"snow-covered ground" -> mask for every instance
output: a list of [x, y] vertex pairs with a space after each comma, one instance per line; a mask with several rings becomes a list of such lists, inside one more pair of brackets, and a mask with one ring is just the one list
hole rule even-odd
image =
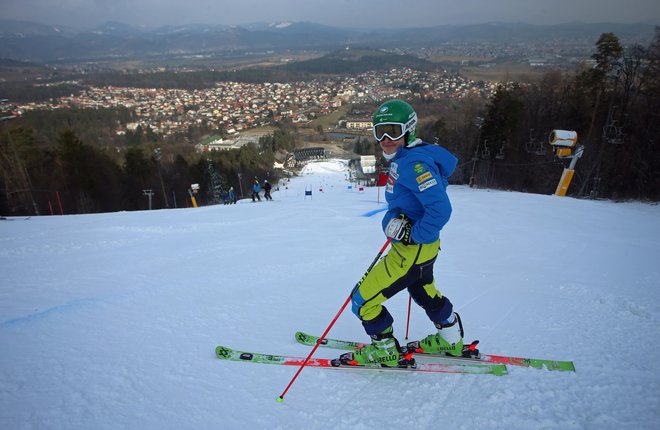
[[[382, 189], [348, 190], [341, 162], [310, 164], [303, 175], [272, 195], [275, 201], [199, 208], [70, 216], [19, 218], [0, 222], [0, 429], [352, 429], [401, 428], [428, 429], [656, 429], [660, 422], [660, 206], [635, 203], [622, 204], [538, 195], [449, 187], [455, 213], [442, 233], [442, 251], [435, 266], [436, 282], [462, 315], [467, 338], [480, 339], [482, 352], [575, 361], [576, 373], [510, 367], [508, 376], [333, 371], [305, 368], [281, 403], [275, 402], [297, 370], [293, 367], [218, 361], [213, 352], [219, 344], [247, 351], [306, 356], [311, 348], [297, 344], [292, 336], [297, 329], [321, 335], [385, 241], [380, 228]], [[333, 337], [368, 341], [357, 318], [347, 308], [329, 334]], [[388, 302], [398, 338], [404, 338], [407, 298], [405, 291]], [[434, 330], [422, 310], [413, 306], [410, 338], [420, 338]], [[333, 357], [341, 352], [319, 348], [315, 357]], [[306, 188], [313, 191], [312, 199], [303, 195]]]

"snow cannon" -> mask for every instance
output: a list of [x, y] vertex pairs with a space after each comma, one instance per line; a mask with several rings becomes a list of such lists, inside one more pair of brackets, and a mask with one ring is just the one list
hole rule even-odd
[[578, 159], [582, 156], [585, 147], [577, 144], [577, 132], [566, 130], [552, 130], [549, 136], [549, 143], [553, 146], [556, 156], [563, 159], [567, 158], [571, 159], [569, 167], [564, 169], [558, 185], [555, 192], [555, 196], [565, 196], [574, 174], [574, 170]]
[[572, 155], [573, 150], [577, 144], [577, 132], [573, 131], [563, 130], [551, 130], [549, 137], [549, 142], [555, 149], [555, 153], [558, 157], [563, 158]]
[[191, 203], [194, 208], [198, 207], [196, 200], [195, 195], [199, 193], [200, 187], [201, 186], [197, 183], [192, 183], [188, 191], [191, 201]]

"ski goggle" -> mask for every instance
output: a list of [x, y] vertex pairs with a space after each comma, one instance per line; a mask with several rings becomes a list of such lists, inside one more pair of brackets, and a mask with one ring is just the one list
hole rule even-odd
[[401, 123], [379, 123], [373, 127], [373, 133], [376, 140], [380, 143], [386, 136], [391, 140], [397, 140], [405, 135], [405, 124]]

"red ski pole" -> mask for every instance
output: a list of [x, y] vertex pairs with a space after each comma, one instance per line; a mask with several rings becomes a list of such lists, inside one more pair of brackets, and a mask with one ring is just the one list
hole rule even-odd
[[386, 242], [381, 249], [359, 282], [355, 286], [339, 311], [333, 319], [330, 324], [318, 340], [316, 344], [301, 365], [283, 392], [277, 399], [278, 402], [283, 402], [285, 394], [286, 394], [296, 379], [320, 345], [328, 333], [348, 304], [366, 276], [371, 271], [382, 255], [387, 247], [391, 242], [393, 238], [388, 238]]

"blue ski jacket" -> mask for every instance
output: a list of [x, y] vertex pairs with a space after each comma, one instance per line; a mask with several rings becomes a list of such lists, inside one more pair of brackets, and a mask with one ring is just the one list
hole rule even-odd
[[404, 214], [413, 225], [411, 229], [411, 238], [416, 244], [432, 243], [438, 240], [440, 231], [450, 218], [452, 208], [446, 190], [448, 179], [454, 171], [458, 160], [453, 154], [443, 147], [423, 142], [411, 148], [399, 147], [392, 161], [386, 187], [385, 197], [388, 203], [388, 209], [382, 221], [383, 232], [390, 220]]

